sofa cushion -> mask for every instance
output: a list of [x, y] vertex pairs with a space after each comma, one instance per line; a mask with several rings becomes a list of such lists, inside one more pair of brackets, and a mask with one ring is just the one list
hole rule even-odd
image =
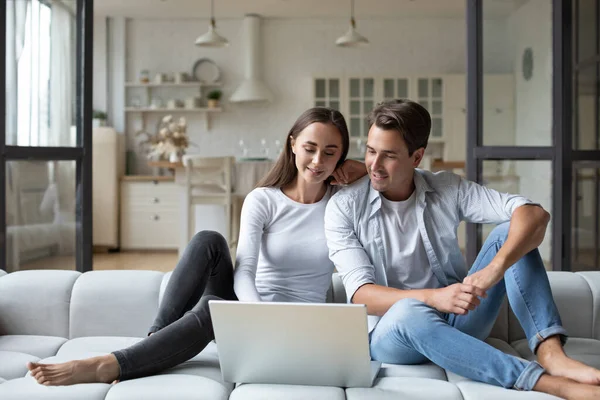
[[5, 336], [0, 336], [0, 351], [9, 351], [29, 354], [39, 358], [44, 358], [52, 356], [56, 354], [61, 346], [68, 340], [61, 337], [28, 335], [7, 335]]
[[163, 277], [163, 273], [152, 271], [94, 271], [83, 274], [74, 285], [71, 303], [70, 326], [70, 338], [90, 336], [109, 336], [142, 337], [146, 336], [157, 312], [159, 292]]
[[384, 363], [381, 368], [377, 376], [378, 378], [389, 377], [413, 377], [435, 379], [447, 381], [446, 375], [443, 369], [433, 363], [429, 363], [417, 365], [402, 365], [388, 364]]
[[232, 390], [211, 379], [202, 376], [180, 375], [159, 375], [120, 382], [114, 385], [106, 396], [106, 400], [129, 400], [133, 399], [156, 400], [172, 399], [185, 400], [227, 400]]
[[396, 400], [400, 399], [423, 400], [435, 399], [438, 400], [462, 400], [461, 394], [456, 386], [448, 382], [434, 379], [418, 378], [377, 378], [372, 388], [346, 388], [346, 400]]
[[[548, 274], [553, 294], [563, 325], [566, 329], [569, 335], [573, 337], [592, 338], [592, 334], [594, 318], [592, 292], [585, 278], [579, 274], [568, 272], [553, 272]], [[515, 342], [521, 339], [525, 339], [525, 335], [517, 319], [511, 311], [509, 317], [509, 343]]]
[[6, 351], [0, 351], [0, 376], [7, 380], [24, 377], [28, 371], [26, 366], [27, 362], [35, 362], [39, 360], [39, 358], [25, 353]]
[[162, 302], [166, 288], [170, 279], [172, 275], [172, 271], [171, 271], [164, 274], [162, 279], [159, 291], [159, 299], [158, 304], [160, 305]]
[[[595, 339], [581, 338], [569, 338], [564, 347], [566, 354], [575, 359], [596, 368], [600, 368], [600, 341]], [[522, 357], [528, 360], [535, 360], [536, 358], [529, 348], [526, 339], [523, 339], [512, 343], [512, 346], [520, 353]]]
[[[57, 357], [67, 360], [80, 359], [102, 355], [131, 346], [143, 338], [109, 337], [85, 337], [81, 338], [72, 339], [65, 343], [57, 353]], [[229, 390], [233, 390], [233, 384], [223, 382], [221, 373], [216, 344], [212, 341], [202, 352], [186, 362], [175, 367], [162, 372], [161, 375], [185, 375], [202, 376], [218, 382]], [[41, 360], [44, 362], [51, 362], [47, 360]]]
[[10, 380], [0, 384], [0, 399], [5, 400], [79, 400], [83, 399], [88, 400], [101, 400], [105, 399], [107, 392], [111, 389], [111, 385], [105, 384], [84, 384], [69, 386], [53, 386], [51, 387], [38, 384], [31, 376]]
[[74, 283], [81, 274], [74, 271], [61, 271], [57, 270], [43, 271], [20, 271], [9, 274], [0, 279], [0, 335], [35, 335], [68, 337], [69, 329], [69, 307]]
[[142, 338], [122, 337], [86, 337], [70, 339], [57, 351], [56, 356], [64, 358], [75, 359], [79, 359], [85, 356], [95, 356], [107, 354], [130, 346], [142, 340]]
[[592, 338], [600, 340], [600, 274], [596, 271], [591, 271], [589, 272], [579, 272], [578, 275], [582, 276], [586, 281], [589, 286], [592, 293], [593, 301], [593, 327]]
[[521, 391], [505, 389], [500, 387], [478, 382], [468, 380], [456, 383], [462, 394], [462, 398], [465, 400], [479, 400], [483, 399], [488, 400], [504, 400], [508, 399], [515, 400], [561, 400], [557, 397], [533, 391]]
[[307, 399], [316, 400], [345, 400], [346, 397], [343, 389], [338, 387], [318, 386], [290, 385], [260, 384], [241, 384], [231, 393], [230, 400], [303, 400]]

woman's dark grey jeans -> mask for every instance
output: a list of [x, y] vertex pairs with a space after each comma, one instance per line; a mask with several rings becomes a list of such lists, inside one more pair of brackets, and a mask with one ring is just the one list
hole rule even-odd
[[132, 379], [151, 375], [185, 362], [201, 352], [214, 338], [214, 333], [208, 303], [212, 299], [237, 300], [233, 288], [233, 267], [227, 242], [219, 233], [211, 231], [203, 231], [196, 234], [187, 246], [168, 283], [155, 320], [149, 331], [150, 336], [130, 347], [119, 351], [113, 352], [120, 366], [120, 380]]

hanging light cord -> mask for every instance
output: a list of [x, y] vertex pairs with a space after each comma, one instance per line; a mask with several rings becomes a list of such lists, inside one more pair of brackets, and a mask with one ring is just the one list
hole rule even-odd
[[216, 26], [214, 15], [214, 0], [211, 0], [211, 27], [214, 29]]
[[354, 29], [356, 26], [354, 15], [354, 0], [351, 0], [351, 24]]

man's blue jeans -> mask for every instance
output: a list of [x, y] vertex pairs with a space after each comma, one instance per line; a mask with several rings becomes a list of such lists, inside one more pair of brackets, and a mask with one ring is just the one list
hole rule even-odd
[[[539, 251], [535, 249], [523, 257], [506, 272], [503, 280], [489, 290], [477, 308], [466, 315], [447, 314], [438, 311], [415, 299], [403, 299], [394, 304], [381, 319], [370, 335], [370, 349], [373, 360], [394, 364], [418, 364], [430, 361], [461, 376], [499, 386], [521, 390], [532, 390], [544, 370], [538, 363], [526, 361], [502, 352], [484, 342], [492, 329], [505, 295], [507, 294], [510, 305], [526, 334], [530, 349], [535, 353], [539, 344], [548, 337], [559, 334], [562, 341], [566, 340], [566, 335], [553, 299], [548, 279]], [[490, 234], [469, 273], [473, 273], [486, 267], [506, 240], [510, 223], [499, 224]]]

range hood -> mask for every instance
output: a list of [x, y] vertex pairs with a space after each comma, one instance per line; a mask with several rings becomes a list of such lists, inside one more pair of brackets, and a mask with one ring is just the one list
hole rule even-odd
[[264, 83], [261, 78], [261, 58], [262, 56], [260, 42], [261, 41], [260, 34], [261, 17], [256, 14], [247, 14], [244, 18], [242, 27], [243, 43], [244, 80], [238, 87], [230, 98], [230, 102], [242, 102], [271, 101], [272, 97], [272, 93]]

